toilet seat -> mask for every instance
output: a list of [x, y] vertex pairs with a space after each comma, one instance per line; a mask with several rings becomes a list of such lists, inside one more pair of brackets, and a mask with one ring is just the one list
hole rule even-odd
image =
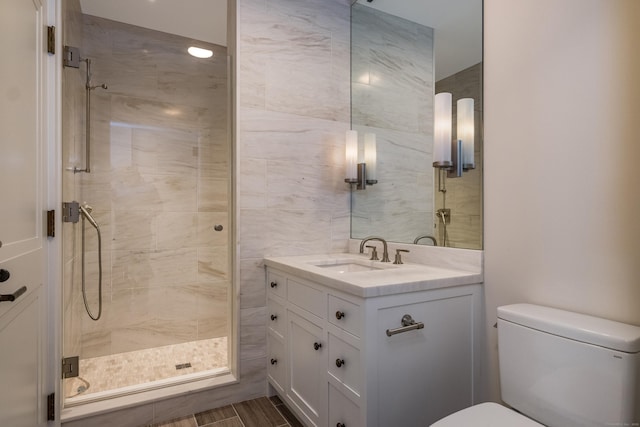
[[431, 425], [431, 427], [544, 427], [544, 426], [516, 412], [496, 403], [491, 402], [487, 402], [467, 408], [452, 414], [442, 419]]

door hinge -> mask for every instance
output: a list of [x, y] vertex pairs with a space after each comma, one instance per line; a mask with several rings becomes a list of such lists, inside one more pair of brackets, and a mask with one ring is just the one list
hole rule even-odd
[[70, 378], [79, 376], [79, 356], [71, 356], [73, 357], [62, 358], [62, 378]]
[[55, 54], [55, 41], [56, 43], [55, 34], [55, 26], [48, 26], [47, 29], [47, 52], [50, 54]]
[[50, 210], [48, 211], [47, 212], [47, 237], [55, 237], [55, 210]]
[[55, 393], [52, 393], [47, 396], [47, 420], [50, 421], [55, 421]]

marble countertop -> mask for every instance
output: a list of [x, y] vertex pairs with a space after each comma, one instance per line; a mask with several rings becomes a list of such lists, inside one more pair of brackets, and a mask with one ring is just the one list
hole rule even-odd
[[[314, 281], [335, 289], [363, 298], [382, 296], [471, 284], [481, 283], [483, 279], [481, 273], [437, 267], [418, 263], [406, 263], [399, 265], [377, 261], [370, 261], [366, 254], [337, 253], [331, 254], [278, 257], [269, 257], [264, 259], [265, 265], [310, 281]], [[375, 269], [364, 271], [348, 271], [351, 270], [364, 270], [369, 268]]]

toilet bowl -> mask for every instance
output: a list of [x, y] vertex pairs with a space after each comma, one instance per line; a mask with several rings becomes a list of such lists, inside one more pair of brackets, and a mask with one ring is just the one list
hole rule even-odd
[[513, 410], [496, 403], [483, 403], [452, 414], [434, 423], [432, 427], [541, 427], [591, 427], [611, 425], [626, 426], [640, 425], [640, 327], [571, 312], [529, 304], [516, 304], [498, 308], [498, 339], [501, 397]]

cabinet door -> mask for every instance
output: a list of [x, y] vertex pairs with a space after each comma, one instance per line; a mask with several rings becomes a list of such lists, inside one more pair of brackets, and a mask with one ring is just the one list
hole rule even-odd
[[[377, 406], [378, 426], [399, 426], [408, 427], [429, 425], [439, 419], [456, 411], [473, 404], [473, 299], [471, 294], [398, 306], [378, 310], [377, 369], [379, 377], [379, 388]], [[424, 329], [413, 330], [388, 337], [384, 331], [402, 326], [401, 321], [404, 314], [410, 314], [416, 322], [424, 322]]]
[[290, 377], [288, 395], [293, 402], [304, 414], [311, 425], [318, 426], [322, 425], [325, 418], [326, 408], [327, 383], [325, 374], [326, 368], [326, 344], [322, 340], [323, 331], [321, 327], [291, 311], [287, 312], [288, 331], [288, 340]]

